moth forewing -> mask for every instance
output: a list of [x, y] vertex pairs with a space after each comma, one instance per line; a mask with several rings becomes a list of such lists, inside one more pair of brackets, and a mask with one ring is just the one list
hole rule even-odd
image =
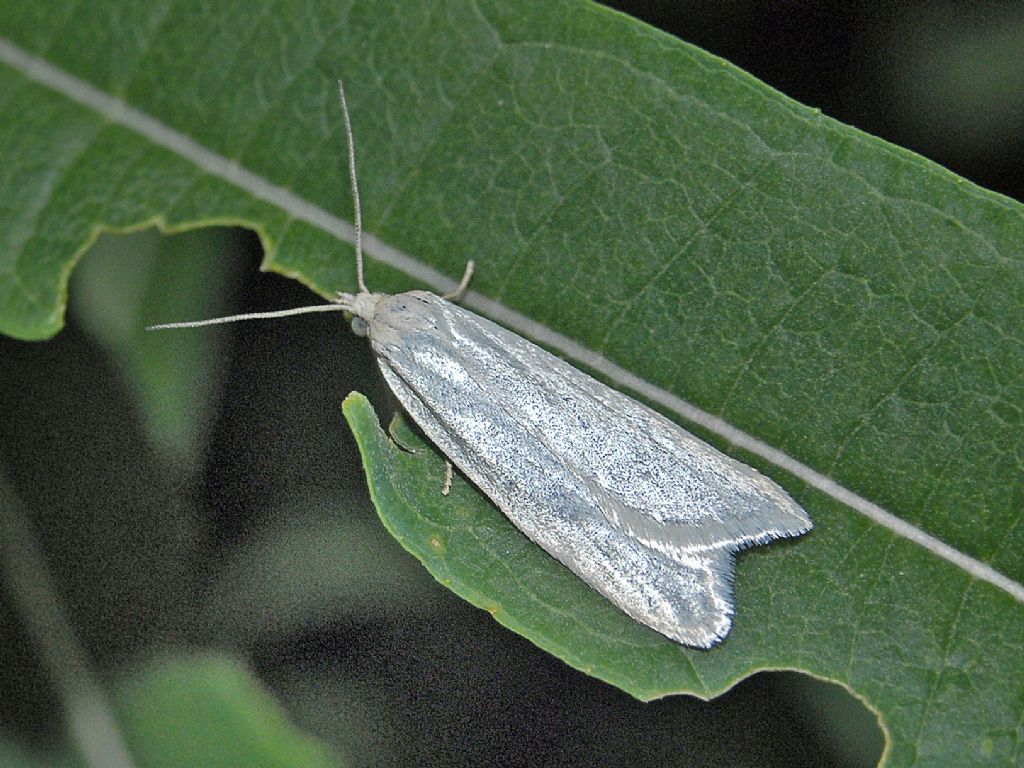
[[810, 520], [782, 489], [752, 469], [736, 462], [651, 410], [590, 377], [528, 341], [431, 293], [415, 291], [381, 298], [364, 318], [382, 373], [404, 408], [445, 455], [490, 498], [520, 530], [633, 618], [684, 644], [707, 648], [729, 631], [733, 553], [745, 546], [809, 530]]

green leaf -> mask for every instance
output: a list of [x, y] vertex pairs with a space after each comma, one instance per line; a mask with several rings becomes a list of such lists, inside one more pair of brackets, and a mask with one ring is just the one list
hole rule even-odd
[[318, 768], [339, 765], [325, 746], [301, 732], [288, 722], [277, 704], [237, 661], [223, 656], [197, 656], [165, 657], [151, 663], [119, 688], [115, 700], [133, 758], [141, 768], [155, 768], [185, 766], [232, 766]]
[[[156, 223], [167, 230], [239, 222], [259, 232], [267, 252], [264, 268], [296, 277], [325, 295], [354, 286], [354, 267], [341, 220], [349, 215], [334, 78], [347, 78], [368, 228], [422, 274], [427, 266], [455, 279], [469, 257], [478, 260], [475, 290], [517, 314], [502, 316], [566, 350], [566, 338], [599, 355], [590, 361], [600, 376], [627, 381], [610, 363], [639, 378], [640, 393], [679, 419], [681, 397], [904, 520], [909, 530], [878, 522], [802, 470], [801, 479], [738, 447], [731, 451], [781, 482], [810, 512], [817, 528], [804, 539], [755, 549], [738, 561], [736, 629], [710, 653], [672, 647], [587, 598], [557, 565], [535, 552], [526, 572], [540, 601], [517, 597], [518, 578], [504, 577], [512, 550], [470, 551], [501, 519], [465, 511], [465, 492], [437, 519], [437, 468], [392, 472], [414, 460], [379, 446], [367, 461], [377, 498], [418, 499], [425, 507], [390, 506], [382, 513], [415, 551], [428, 520], [438, 525], [452, 582], [565, 657], [643, 697], [676, 691], [712, 695], [757, 669], [787, 667], [842, 682], [878, 712], [887, 733], [889, 764], [1011, 764], [1018, 757], [1024, 684], [1024, 616], [1019, 599], [991, 583], [977, 564], [988, 564], [1019, 589], [1024, 576], [1024, 430], [1023, 209], [913, 155], [801, 107], [718, 59], [602, 8], [572, 3], [343, 4], [325, 9], [284, 2], [255, 13], [220, 5], [201, 9], [110, 0], [88, 6], [0, 3], [3, 66], [0, 70], [0, 329], [19, 338], [45, 339], [60, 328], [68, 273], [97, 231]], [[422, 287], [422, 281], [397, 273], [394, 253], [371, 241], [368, 281], [375, 291]], [[565, 604], [566, 594], [581, 598], [558, 623], [535, 604]], [[375, 428], [362, 413], [358, 435], [367, 451]], [[729, 450], [716, 422], [700, 433]], [[930, 535], [923, 546], [907, 537], [916, 530]]]

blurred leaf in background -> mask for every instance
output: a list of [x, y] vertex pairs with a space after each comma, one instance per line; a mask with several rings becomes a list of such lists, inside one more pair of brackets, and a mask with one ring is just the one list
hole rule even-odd
[[[136, 401], [148, 442], [173, 472], [200, 466], [212, 429], [225, 360], [222, 336], [213, 334], [191, 338], [181, 335], [146, 333], [144, 325], [148, 317], [174, 311], [198, 317], [218, 314], [225, 310], [245, 255], [239, 251], [246, 240], [236, 232], [220, 229], [189, 232], [175, 237], [163, 237], [151, 228], [128, 236], [105, 236], [97, 242], [75, 272], [75, 300], [69, 307], [87, 334], [119, 367]], [[177, 286], [174, 297], [167, 294], [169, 284]]]
[[[187, 765], [214, 768], [245, 765], [254, 768], [327, 768], [342, 765], [325, 745], [292, 727], [277, 703], [238, 661], [225, 655], [172, 655], [149, 661], [134, 671], [115, 687], [112, 698], [135, 765], [151, 768], [174, 768]], [[67, 768], [89, 766], [76, 756], [67, 756], [68, 749], [31, 750], [0, 743], [0, 766]]]
[[1019, 56], [1024, 33], [1024, 10], [1013, 4], [983, 8], [947, 3], [933, 3], [899, 14], [897, 24], [880, 30], [875, 45], [877, 68], [889, 82], [894, 133], [930, 157], [956, 157], [959, 163], [991, 168], [997, 187], [1021, 182], [1020, 165], [1024, 150], [1024, 57]]

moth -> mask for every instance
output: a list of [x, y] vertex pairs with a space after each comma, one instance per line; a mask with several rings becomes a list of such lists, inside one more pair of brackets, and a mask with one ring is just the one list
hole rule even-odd
[[708, 649], [729, 632], [733, 610], [732, 587], [735, 553], [743, 548], [805, 533], [813, 527], [808, 515], [775, 482], [724, 454], [651, 409], [600, 382], [525, 339], [453, 303], [469, 282], [471, 263], [456, 293], [442, 297], [422, 290], [391, 295], [370, 292], [364, 284], [360, 210], [353, 137], [342, 83], [338, 83], [346, 130], [354, 211], [358, 293], [341, 293], [333, 304], [156, 326], [152, 328], [187, 327], [321, 311], [348, 311], [354, 333], [368, 338], [382, 374], [404, 409], [454, 466], [475, 484], [523, 533], [633, 619], [684, 645]]

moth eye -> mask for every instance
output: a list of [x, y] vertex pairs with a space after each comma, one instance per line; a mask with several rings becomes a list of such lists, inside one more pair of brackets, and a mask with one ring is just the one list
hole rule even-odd
[[354, 334], [360, 337], [367, 337], [369, 333], [369, 324], [361, 317], [357, 316], [353, 316], [351, 323], [351, 328]]

